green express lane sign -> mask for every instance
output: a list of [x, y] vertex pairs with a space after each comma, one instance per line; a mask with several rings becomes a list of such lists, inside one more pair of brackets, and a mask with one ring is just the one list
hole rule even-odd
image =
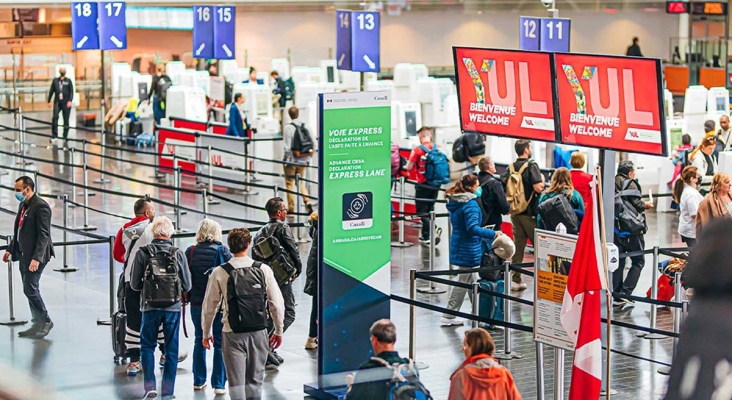
[[376, 319], [389, 318], [390, 270], [390, 189], [391, 98], [387, 92], [321, 93], [320, 100], [320, 252], [320, 334], [319, 371], [321, 375], [355, 369], [369, 356], [370, 348], [368, 329]]

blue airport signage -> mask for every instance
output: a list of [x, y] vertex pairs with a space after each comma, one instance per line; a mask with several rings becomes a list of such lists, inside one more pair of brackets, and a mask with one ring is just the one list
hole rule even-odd
[[541, 26], [541, 19], [534, 17], [522, 17], [520, 19], [520, 24], [519, 28], [520, 32], [519, 39], [519, 50], [536, 51], [540, 50], [540, 39], [539, 41]]
[[72, 48], [72, 50], [99, 50], [99, 35], [97, 25], [98, 13], [96, 2], [72, 2], [71, 7]]
[[127, 48], [126, 8], [125, 2], [98, 2], [98, 25], [100, 50], [122, 50]]
[[337, 10], [336, 13], [336, 54], [337, 68], [344, 70], [351, 70], [352, 60], [352, 48], [350, 24], [351, 24], [351, 11], [345, 10]]
[[220, 59], [235, 59], [235, 24], [236, 10], [235, 6], [213, 6], [213, 58]]
[[570, 52], [570, 28], [571, 20], [564, 18], [541, 18], [540, 51], [559, 52]]
[[380, 15], [377, 11], [337, 11], [336, 18], [337, 30], [337, 63], [339, 69], [350, 70], [358, 72], [380, 72]]
[[214, 57], [214, 6], [209, 6], [193, 5], [193, 54], [194, 58], [209, 59]]

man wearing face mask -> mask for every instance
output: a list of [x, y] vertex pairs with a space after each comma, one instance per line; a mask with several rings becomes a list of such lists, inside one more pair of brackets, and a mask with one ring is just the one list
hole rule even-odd
[[229, 125], [226, 132], [226, 136], [247, 137], [250, 126], [247, 121], [246, 116], [242, 116], [243, 111], [240, 109], [245, 100], [244, 94], [236, 93], [230, 106], [229, 115]]
[[[113, 255], [115, 260], [124, 264], [123, 272], [124, 276], [124, 287], [118, 289], [118, 298], [122, 296], [127, 319], [126, 334], [125, 341], [127, 352], [126, 356], [130, 359], [127, 369], [127, 375], [136, 376], [140, 371], [140, 332], [142, 320], [142, 313], [140, 309], [140, 300], [141, 292], [132, 290], [130, 286], [131, 270], [128, 266], [128, 260], [133, 260], [140, 248], [151, 243], [154, 237], [150, 229], [150, 224], [155, 217], [155, 210], [153, 202], [148, 198], [142, 198], [135, 201], [134, 208], [135, 218], [128, 222], [118, 231], [113, 248]], [[179, 356], [179, 362], [188, 357], [186, 352], [180, 351]], [[161, 344], [161, 351], [164, 349]]]
[[52, 136], [51, 143], [58, 138], [58, 122], [60, 112], [64, 121], [63, 132], [64, 148], [67, 146], [67, 140], [69, 129], [69, 122], [70, 114], [74, 92], [73, 84], [66, 76], [66, 69], [62, 67], [59, 70], [59, 76], [53, 79], [48, 95], [48, 107], [53, 109], [52, 124]]
[[165, 64], [156, 64], [156, 74], [153, 78], [150, 90], [148, 94], [148, 99], [152, 99], [153, 110], [153, 114], [156, 125], [160, 125], [160, 120], [165, 117], [165, 107], [164, 103], [167, 90], [172, 84], [171, 78], [165, 74]]
[[18, 213], [15, 220], [12, 240], [3, 258], [3, 262], [18, 261], [23, 284], [23, 291], [28, 300], [32, 317], [33, 324], [30, 329], [18, 333], [20, 337], [39, 339], [45, 338], [54, 326], [50, 318], [40, 293], [39, 282], [44, 269], [51, 257], [55, 257], [50, 232], [52, 213], [48, 203], [34, 193], [35, 183], [30, 177], [22, 176], [15, 181], [15, 197], [20, 203]]

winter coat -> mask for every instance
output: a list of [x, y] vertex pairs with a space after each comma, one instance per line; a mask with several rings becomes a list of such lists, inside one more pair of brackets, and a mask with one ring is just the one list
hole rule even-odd
[[492, 174], [482, 171], [478, 173], [479, 183], [482, 188], [482, 192], [479, 205], [482, 205], [482, 221], [481, 226], [494, 225], [497, 230], [501, 230], [502, 216], [509, 213], [510, 207], [507, 201], [506, 194], [500, 181], [494, 178]]
[[312, 243], [308, 257], [306, 271], [306, 281], [304, 289], [305, 293], [311, 296], [316, 296], [318, 288], [318, 224], [316, 219], [312, 223], [309, 234], [312, 239]]
[[[202, 307], [203, 302], [209, 277], [214, 268], [227, 262], [233, 257], [228, 248], [220, 242], [201, 242], [189, 247], [185, 252], [192, 278], [192, 287], [189, 293], [189, 301], [193, 307]], [[220, 253], [216, 250], [221, 247]]]
[[450, 222], [452, 226], [452, 233], [450, 239], [450, 252], [449, 256], [451, 264], [463, 267], [474, 267], [480, 265], [483, 252], [481, 241], [482, 238], [494, 239], [496, 231], [480, 227], [482, 216], [481, 211], [474, 194], [470, 193], [460, 193], [448, 196], [447, 208], [450, 215]]
[[465, 399], [476, 400], [521, 400], [522, 397], [517, 388], [511, 373], [507, 368], [501, 365], [493, 358], [486, 354], [479, 354], [466, 359], [452, 375], [448, 400], [461, 400]]

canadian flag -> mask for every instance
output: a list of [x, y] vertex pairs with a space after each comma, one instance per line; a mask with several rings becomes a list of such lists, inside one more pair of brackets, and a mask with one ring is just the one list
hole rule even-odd
[[[593, 203], [586, 205], [585, 215], [580, 229], [564, 295], [560, 319], [564, 328], [574, 343], [575, 349], [569, 395], [569, 400], [592, 399], [598, 398], [601, 390], [602, 369], [601, 318], [601, 290], [607, 288], [607, 281], [603, 267], [598, 216]], [[594, 181], [592, 187], [592, 200], [597, 198]]]

